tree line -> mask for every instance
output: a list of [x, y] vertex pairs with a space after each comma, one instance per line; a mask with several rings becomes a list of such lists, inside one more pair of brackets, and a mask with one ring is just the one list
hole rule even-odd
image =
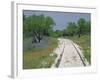
[[63, 36], [71, 36], [78, 35], [79, 38], [81, 35], [90, 34], [91, 28], [91, 26], [90, 21], [86, 21], [84, 18], [80, 18], [76, 23], [74, 22], [69, 22], [67, 27], [64, 29], [62, 33], [63, 33]]
[[90, 21], [86, 21], [84, 18], [80, 18], [76, 23], [74, 22], [69, 22], [68, 25], [66, 25], [65, 29], [61, 30], [56, 30], [56, 31], [52, 28], [56, 25], [55, 22], [52, 17], [48, 16], [44, 16], [43, 14], [39, 15], [35, 15], [35, 14], [31, 16], [25, 16], [23, 13], [23, 36], [26, 37], [33, 37], [33, 41], [31, 42], [40, 42], [43, 38], [44, 36], [57, 37], [72, 36], [77, 35], [78, 37], [82, 36], [80, 35], [89, 34], [91, 29], [90, 30], [91, 26]]

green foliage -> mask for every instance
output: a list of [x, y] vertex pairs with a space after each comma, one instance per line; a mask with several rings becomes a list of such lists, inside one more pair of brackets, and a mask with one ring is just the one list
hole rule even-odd
[[79, 37], [83, 34], [91, 33], [90, 32], [90, 22], [85, 20], [86, 19], [80, 18], [77, 23], [78, 25], [78, 31], [77, 32]]
[[91, 28], [90, 21], [86, 21], [84, 18], [80, 18], [76, 23], [74, 22], [69, 22], [68, 26], [62, 31], [63, 36], [71, 36], [78, 35], [80, 38], [81, 35], [90, 34]]
[[68, 35], [71, 36], [75, 35], [76, 33], [77, 26], [76, 25], [74, 22], [70, 22], [67, 27], [67, 31], [66, 29]]
[[50, 16], [38, 15], [34, 15], [26, 17], [25, 18], [23, 14], [24, 19], [23, 17], [23, 29], [24, 37], [33, 37], [33, 43], [35, 41], [36, 42], [40, 42], [40, 40], [44, 37], [42, 36], [47, 36], [51, 35], [51, 34], [53, 31], [53, 25], [55, 25], [54, 21]]
[[56, 30], [55, 33], [55, 37], [61, 37], [62, 35], [62, 31], [60, 30]]

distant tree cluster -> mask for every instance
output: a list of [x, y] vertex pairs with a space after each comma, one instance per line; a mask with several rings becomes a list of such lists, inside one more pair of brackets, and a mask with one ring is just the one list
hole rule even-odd
[[66, 28], [66, 29], [63, 30], [62, 33], [63, 31], [63, 36], [71, 36], [78, 35], [79, 38], [80, 36], [85, 34], [89, 34], [91, 30], [91, 26], [90, 21], [86, 21], [84, 18], [80, 18], [77, 22], [78, 23], [72, 22], [70, 22]]
[[34, 15], [26, 17], [27, 16], [23, 15], [23, 29], [24, 37], [31, 37], [29, 36], [33, 37], [33, 42], [40, 42], [40, 41], [43, 37], [44, 36], [48, 36], [52, 35], [53, 29], [53, 25], [55, 25], [54, 21], [50, 16], [38, 15]]

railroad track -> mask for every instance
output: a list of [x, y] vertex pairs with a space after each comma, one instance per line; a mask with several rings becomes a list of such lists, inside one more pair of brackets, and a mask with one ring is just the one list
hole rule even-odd
[[57, 62], [56, 64], [56, 68], [57, 66], [58, 68], [61, 61], [63, 53], [64, 53], [65, 45], [64, 40], [63, 43], [64, 44], [62, 52], [61, 51], [60, 57]]
[[80, 59], [82, 62], [85, 67], [86, 65], [86, 64], [83, 58], [80, 53], [72, 41], [73, 48], [74, 47], [76, 49], [78, 56], [79, 54]]
[[89, 65], [88, 61], [85, 59], [83, 54], [78, 45], [76, 44], [72, 41], [68, 39], [60, 39], [61, 44], [60, 42], [59, 46], [60, 47], [58, 47], [56, 52], [54, 53], [58, 53], [58, 57], [56, 58], [55, 62], [52, 67], [58, 67], [56, 68], [61, 67], [75, 67], [84, 66], [84, 67]]

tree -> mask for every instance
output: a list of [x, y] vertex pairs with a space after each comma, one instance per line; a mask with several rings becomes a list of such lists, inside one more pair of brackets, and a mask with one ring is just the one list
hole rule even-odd
[[86, 22], [84, 18], [80, 18], [77, 23], [78, 25], [78, 32], [77, 32], [79, 37], [82, 35], [80, 34], [84, 34], [86, 30]]
[[40, 41], [43, 37], [43, 31], [45, 27], [44, 28], [45, 24], [45, 16], [43, 15], [39, 15], [41, 16], [37, 16], [36, 19], [36, 27], [38, 28], [34, 28], [35, 32], [33, 30], [34, 34], [33, 32], [34, 35], [36, 32], [37, 36], [39, 43]]
[[76, 31], [77, 27], [75, 23], [74, 22], [70, 22], [69, 24], [68, 22], [68, 25], [66, 29], [66, 34], [70, 36], [72, 36], [76, 34]]
[[46, 16], [45, 19], [45, 26], [44, 31], [44, 35], [48, 36], [52, 34], [50, 33], [53, 32], [53, 27], [55, 24], [54, 20], [49, 16]]
[[23, 32], [25, 37], [33, 36], [32, 35], [32, 30], [31, 30], [33, 26], [32, 19], [32, 17], [26, 17], [23, 22]]
[[44, 16], [43, 14], [39, 15], [34, 15], [26, 17], [25, 18], [23, 24], [24, 27], [23, 28], [24, 35], [27, 37], [27, 36], [31, 37], [29, 36], [33, 37], [33, 41], [31, 42], [35, 41], [36, 42], [40, 42], [40, 41], [43, 37], [44, 36], [46, 35], [49, 36], [53, 29], [52, 28], [54, 24], [55, 24], [53, 19], [52, 18], [48, 16]]

